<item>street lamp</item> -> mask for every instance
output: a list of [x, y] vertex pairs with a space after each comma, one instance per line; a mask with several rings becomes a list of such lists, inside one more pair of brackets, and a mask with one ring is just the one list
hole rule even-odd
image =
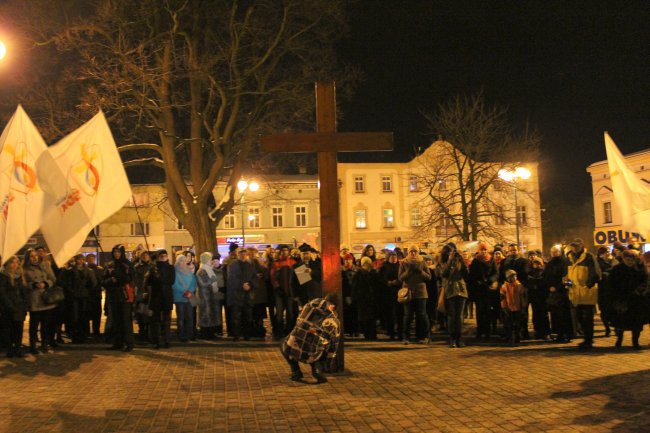
[[[254, 181], [248, 182], [242, 178], [237, 184], [237, 188], [241, 194], [241, 213], [242, 235], [242, 247], [246, 248], [245, 247], [245, 224], [246, 224], [244, 216], [245, 216], [245, 192], [248, 190], [252, 192], [255, 192], [259, 190], [259, 184]], [[249, 215], [249, 221], [253, 221], [252, 220], [255, 216]]]
[[6, 56], [7, 50], [6, 46], [1, 40], [0, 43], [0, 60], [1, 60]]
[[521, 248], [520, 237], [520, 221], [518, 207], [518, 192], [516, 183], [518, 179], [528, 180], [531, 176], [531, 172], [527, 169], [523, 167], [516, 167], [514, 171], [503, 169], [499, 170], [498, 175], [504, 181], [513, 183], [514, 190], [516, 225], [516, 240], [518, 248]]

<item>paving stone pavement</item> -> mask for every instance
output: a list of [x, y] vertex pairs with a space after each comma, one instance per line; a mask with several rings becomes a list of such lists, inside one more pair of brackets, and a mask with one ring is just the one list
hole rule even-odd
[[[0, 433], [63, 433], [254, 432], [629, 432], [650, 432], [650, 348], [637, 352], [628, 349], [618, 352], [612, 350], [613, 338], [597, 338], [596, 347], [591, 353], [578, 352], [574, 346], [529, 341], [514, 349], [496, 343], [471, 345], [462, 349], [448, 349], [441, 338], [426, 346], [415, 344], [405, 346], [391, 341], [347, 343], [346, 362], [350, 374], [331, 376], [327, 384], [294, 383], [288, 380], [289, 373], [276, 344], [260, 342], [224, 342], [177, 345], [167, 350], [137, 348], [131, 355], [102, 350], [105, 345], [65, 346], [51, 354], [0, 360]], [[647, 329], [641, 337], [645, 348], [650, 340]]]

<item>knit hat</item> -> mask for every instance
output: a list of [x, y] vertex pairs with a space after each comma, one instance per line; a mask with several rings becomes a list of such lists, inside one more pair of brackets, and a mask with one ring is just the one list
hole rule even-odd
[[516, 271], [512, 269], [508, 269], [505, 273], [505, 275], [506, 279], [513, 275], [517, 276], [516, 275]]
[[354, 258], [353, 254], [349, 253], [346, 253], [343, 257], [344, 260], [354, 260]]
[[485, 249], [489, 249], [487, 242], [483, 241], [479, 241], [477, 245], [477, 249], [479, 249], [479, 250], [483, 248]]
[[372, 259], [366, 256], [364, 256], [363, 258], [362, 256], [360, 263], [362, 267], [366, 264], [372, 264]]

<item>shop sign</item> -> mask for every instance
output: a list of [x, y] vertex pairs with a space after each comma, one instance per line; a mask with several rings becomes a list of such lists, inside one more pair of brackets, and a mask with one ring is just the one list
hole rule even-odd
[[637, 242], [646, 243], [646, 238], [638, 233], [622, 229], [612, 228], [596, 230], [593, 235], [595, 245], [599, 246], [604, 245], [610, 245], [616, 242], [626, 243]]

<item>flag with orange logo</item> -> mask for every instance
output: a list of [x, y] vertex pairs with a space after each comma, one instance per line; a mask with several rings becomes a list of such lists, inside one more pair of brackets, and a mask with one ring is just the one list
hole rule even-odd
[[624, 157], [616, 145], [607, 132], [604, 133], [605, 144], [614, 198], [622, 219], [622, 224], [626, 229], [633, 230], [644, 236], [650, 236], [650, 187], [644, 183], [628, 165]]
[[79, 251], [91, 230], [96, 226], [122, 208], [132, 195], [131, 189], [115, 143], [103, 113], [100, 111], [96, 116], [43, 153], [36, 164], [39, 180], [45, 192], [45, 216], [41, 226], [41, 230], [53, 256], [58, 265], [62, 266]]
[[44, 195], [38, 181], [35, 169], [37, 159], [47, 149], [47, 145], [34, 125], [21, 106], [19, 105], [0, 137], [0, 245], [3, 262], [18, 252], [40, 226], [44, 199]]

